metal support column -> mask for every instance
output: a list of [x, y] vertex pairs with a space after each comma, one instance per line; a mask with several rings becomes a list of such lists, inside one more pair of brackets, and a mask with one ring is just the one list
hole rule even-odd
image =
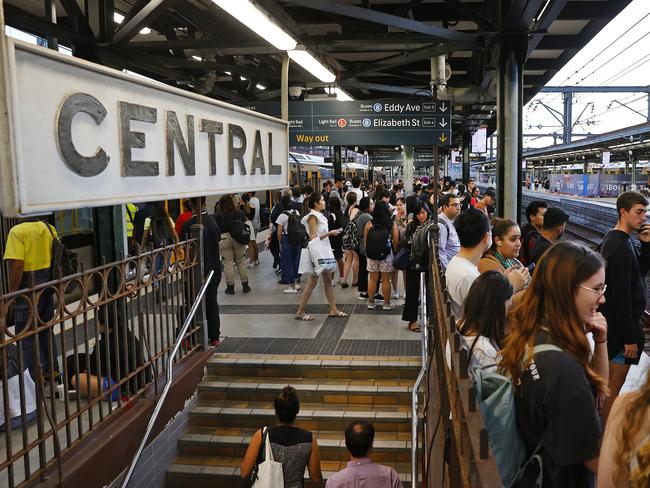
[[637, 160], [634, 155], [630, 155], [631, 163], [632, 167], [631, 178], [631, 188], [629, 188], [633, 191], [637, 191]]
[[470, 174], [470, 159], [471, 139], [471, 135], [468, 130], [464, 130], [462, 134], [462, 179], [464, 184], [469, 180]]
[[567, 91], [563, 93], [563, 102], [564, 106], [563, 119], [563, 143], [566, 144], [571, 142], [572, 129], [573, 123], [572, 121], [573, 117], [572, 113], [573, 97], [573, 91]]
[[[55, 0], [45, 0], [45, 15], [46, 19], [52, 23], [56, 24], [57, 20], [56, 7]], [[58, 40], [51, 36], [47, 36], [47, 47], [53, 50], [58, 51]]]
[[523, 71], [522, 62], [518, 57], [513, 46], [505, 45], [501, 47], [498, 71], [497, 109], [497, 202], [497, 215], [517, 221], [520, 214], [521, 198], [522, 127], [523, 95]]
[[647, 121], [650, 122], [650, 93], [648, 93], [647, 98]]
[[281, 76], [281, 116], [282, 120], [288, 121], [288, 95], [289, 73], [289, 58], [287, 53], [285, 52], [282, 57]]
[[[445, 152], [443, 156], [443, 170], [444, 176], [449, 176], [450, 167], [449, 169], [449, 167], [450, 157], [448, 152]], [[464, 183], [468, 182], [466, 181], [468, 180], [464, 179]]]
[[[342, 162], [343, 158], [342, 151], [342, 146], [334, 146], [334, 153], [333, 168], [334, 178], [342, 177]], [[346, 152], [347, 154], [347, 149]]]
[[413, 184], [414, 162], [414, 145], [405, 145], [402, 155], [403, 155], [403, 171], [402, 169], [404, 190], [409, 194], [411, 193]]

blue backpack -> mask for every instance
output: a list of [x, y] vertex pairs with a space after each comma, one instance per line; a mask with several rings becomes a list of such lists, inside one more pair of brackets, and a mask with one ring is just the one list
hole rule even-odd
[[[522, 477], [527, 467], [534, 461], [539, 464], [539, 472], [534, 488], [542, 488], [542, 461], [540, 453], [541, 442], [536, 448], [530, 457], [526, 460], [526, 451], [524, 442], [519, 433], [517, 427], [515, 405], [515, 391], [511, 378], [495, 372], [490, 372], [477, 368], [474, 372], [474, 381], [481, 414], [488, 433], [490, 447], [494, 456], [504, 487], [509, 488], [514, 486]], [[547, 351], [563, 351], [559, 347], [549, 344], [542, 344], [534, 347], [533, 355]]]

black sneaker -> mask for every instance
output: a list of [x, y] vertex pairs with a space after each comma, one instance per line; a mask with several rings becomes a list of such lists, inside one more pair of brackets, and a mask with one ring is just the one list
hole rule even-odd
[[375, 296], [374, 301], [377, 302], [377, 301], [382, 302], [384, 301], [384, 297], [379, 293], [378, 292]]
[[247, 293], [251, 291], [251, 289], [248, 284], [247, 282], [243, 283], [242, 282], [243, 288], [243, 293]]
[[360, 293], [358, 297], [359, 300], [367, 300], [369, 296], [367, 292], [363, 293]]
[[225, 293], [230, 295], [234, 295], [235, 293], [234, 285], [227, 285], [225, 292]]

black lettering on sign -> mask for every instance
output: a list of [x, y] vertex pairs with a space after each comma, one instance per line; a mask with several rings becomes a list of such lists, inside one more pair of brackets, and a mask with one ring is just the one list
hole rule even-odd
[[131, 149], [136, 148], [141, 149], [145, 147], [145, 134], [140, 132], [133, 132], [130, 128], [130, 121], [133, 120], [150, 123], [157, 123], [157, 111], [155, 108], [143, 106], [126, 102], [119, 102], [120, 137], [121, 159], [121, 172], [122, 176], [157, 176], [159, 173], [159, 163], [156, 161], [133, 161]]
[[[247, 145], [245, 132], [242, 127], [234, 124], [228, 124], [228, 175], [234, 175], [234, 162], [237, 161], [239, 166], [240, 174], [245, 175], [247, 174], [244, 161], [244, 156]], [[235, 147], [235, 139], [239, 139], [240, 143], [239, 147]]]
[[260, 130], [255, 130], [255, 136], [253, 152], [251, 171], [251, 175], [255, 175], [258, 168], [261, 170], [262, 175], [266, 174], [266, 171], [262, 147]]
[[174, 146], [178, 147], [179, 151], [186, 175], [190, 176], [195, 175], [195, 148], [194, 119], [194, 115], [187, 115], [187, 126], [188, 140], [186, 145], [177, 116], [174, 111], [166, 111], [166, 145], [167, 167], [167, 175], [171, 176], [175, 175], [175, 155]]
[[80, 176], [85, 177], [95, 176], [104, 171], [108, 164], [109, 158], [102, 148], [98, 148], [93, 156], [85, 156], [79, 153], [74, 146], [72, 135], [72, 122], [75, 115], [81, 112], [90, 116], [97, 125], [101, 124], [107, 114], [106, 108], [94, 96], [83, 93], [75, 93], [66, 98], [59, 109], [57, 116], [57, 142], [59, 150], [67, 167]]
[[223, 134], [223, 123], [206, 119], [201, 119], [200, 126], [200, 131], [208, 133], [209, 155], [210, 173], [211, 177], [217, 174], [216, 163], [216, 134]]
[[273, 165], [273, 151], [272, 134], [270, 131], [268, 134], [268, 152], [269, 170], [269, 174], [274, 175], [278, 175], [282, 173], [282, 165]]

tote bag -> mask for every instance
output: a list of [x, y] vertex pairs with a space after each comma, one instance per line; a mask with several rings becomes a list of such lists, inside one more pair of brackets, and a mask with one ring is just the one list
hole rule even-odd
[[310, 241], [308, 245], [308, 248], [314, 268], [314, 273], [318, 275], [325, 271], [330, 272], [335, 271], [337, 267], [337, 263], [330, 245], [323, 239], [317, 238]]
[[298, 273], [301, 275], [312, 275], [315, 273], [310, 252], [308, 248], [302, 248], [301, 251], [299, 266]]
[[274, 461], [267, 428], [265, 427], [263, 431], [263, 437], [266, 432], [265, 449], [265, 458], [264, 462], [260, 463], [258, 467], [257, 480], [253, 483], [253, 488], [280, 488], [284, 486], [284, 480], [282, 467], [282, 463]]

